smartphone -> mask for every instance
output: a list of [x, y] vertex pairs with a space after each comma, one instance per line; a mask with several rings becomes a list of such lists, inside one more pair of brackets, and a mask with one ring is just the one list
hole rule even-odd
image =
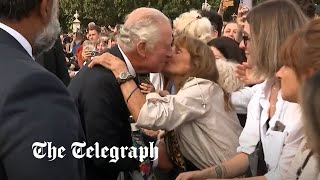
[[242, 4], [242, 7], [247, 7], [249, 11], [251, 8], [252, 10], [252, 0], [240, 0], [240, 4]]

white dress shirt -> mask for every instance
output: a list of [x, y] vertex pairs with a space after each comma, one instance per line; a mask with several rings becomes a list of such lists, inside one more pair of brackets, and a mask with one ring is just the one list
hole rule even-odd
[[[266, 132], [267, 121], [269, 116], [268, 113], [270, 104], [269, 101], [270, 93], [273, 82], [271, 81], [266, 81], [257, 91], [252, 98], [248, 106], [247, 121], [243, 131], [239, 139], [239, 143], [240, 145], [237, 150], [239, 152], [243, 152], [250, 155], [255, 149], [260, 137], [261, 132], [261, 139], [264, 151], [265, 160], [269, 171], [265, 176], [267, 180], [281, 180], [288, 170], [293, 159], [299, 148], [300, 143], [304, 137], [303, 126], [301, 119], [301, 112], [300, 107], [298, 104], [287, 102], [282, 99], [280, 90], [277, 98], [276, 111], [269, 123], [270, 127]], [[278, 120], [286, 126], [283, 132], [272, 130]]]
[[2, 29], [8, 33], [18, 41], [28, 53], [30, 56], [31, 57], [34, 59], [32, 53], [32, 48], [31, 44], [27, 41], [27, 39], [18, 32], [12, 28], [0, 22], [0, 28]]
[[164, 78], [163, 74], [159, 73], [150, 73], [150, 80], [153, 85], [154, 86], [156, 91], [164, 90]]
[[130, 74], [135, 77], [136, 75], [136, 73], [130, 61], [123, 51], [122, 50], [120, 46], [118, 44], [118, 47], [121, 53], [124, 58], [127, 68]]
[[238, 114], [246, 114], [247, 112], [247, 108], [250, 101], [253, 96], [257, 91], [259, 89], [261, 89], [264, 84], [262, 83], [260, 84], [258, 84], [251, 87], [244, 87], [241, 89], [237, 91], [231, 93], [231, 102], [235, 110]]

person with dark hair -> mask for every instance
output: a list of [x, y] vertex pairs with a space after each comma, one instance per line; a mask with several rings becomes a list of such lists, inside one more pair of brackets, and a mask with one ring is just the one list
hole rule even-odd
[[231, 38], [231, 39], [235, 40], [236, 36], [237, 38], [238, 28], [239, 28], [237, 22], [235, 21], [230, 21], [232, 22], [228, 22], [223, 29], [222, 36]]
[[70, 78], [68, 73], [68, 69], [66, 63], [65, 54], [63, 50], [62, 44], [60, 38], [58, 38], [54, 45], [49, 51], [45, 52], [40, 56], [35, 59], [39, 64], [40, 64], [46, 69], [58, 77], [65, 85], [67, 87], [70, 81]]
[[217, 33], [216, 37], [220, 37], [221, 35], [222, 28], [223, 26], [223, 22], [222, 18], [218, 13], [213, 11], [199, 10], [199, 14], [200, 13], [202, 17], [207, 17], [216, 31], [217, 31]]
[[[75, 159], [67, 149], [70, 148], [73, 142], [85, 141], [84, 135], [78, 113], [72, 100], [63, 83], [55, 76], [39, 65], [34, 59], [53, 46], [60, 32], [60, 25], [58, 20], [59, 0], [0, 0], [0, 51], [1, 55], [0, 68], [0, 96], [0, 180], [19, 180], [23, 179], [42, 180], [84, 180], [84, 165], [83, 160]], [[59, 153], [59, 157], [53, 157], [55, 153]], [[53, 146], [57, 148], [49, 148]]]
[[[235, 41], [234, 40], [227, 37], [219, 37], [208, 42], [207, 45], [209, 45], [214, 54], [217, 61], [216, 61], [220, 71], [219, 72], [221, 79], [221, 84], [224, 84], [225, 90], [229, 91], [230, 92], [234, 92], [244, 87], [244, 84], [240, 81], [235, 72], [236, 66], [237, 64], [241, 64], [246, 61], [246, 58], [243, 50], [239, 48], [239, 44]], [[238, 118], [243, 128], [245, 126], [246, 118], [247, 118], [246, 113], [238, 113]], [[235, 61], [237, 63], [235, 63], [231, 61]]]
[[316, 8], [315, 4], [313, 0], [293, 0], [299, 7], [300, 5], [301, 10], [303, 11], [305, 15], [311, 19], [315, 17]]
[[69, 52], [73, 54], [71, 55], [75, 55], [76, 51], [76, 50], [81, 44], [83, 40], [83, 34], [80, 32], [75, 32], [73, 35], [73, 39], [71, 45], [71, 52]]
[[93, 25], [89, 27], [88, 34], [88, 38], [91, 42], [95, 44], [98, 40], [100, 37], [101, 32], [101, 28], [100, 27], [96, 25]]
[[246, 60], [244, 52], [239, 48], [239, 44], [235, 41], [227, 37], [218, 37], [220, 38], [213, 39], [207, 43], [210, 46], [214, 53], [216, 57], [216, 59], [220, 59], [233, 60], [240, 64], [244, 62]]
[[244, 55], [239, 47], [238, 43], [231, 39], [227, 37], [218, 37], [220, 38], [213, 39], [207, 43], [207, 44], [211, 49], [217, 61], [216, 62], [218, 67], [219, 73], [219, 81], [218, 81], [220, 84], [224, 89], [225, 90], [230, 93], [237, 91], [244, 87], [244, 84], [240, 81], [235, 72], [236, 68], [236, 65], [243, 62], [245, 58]]

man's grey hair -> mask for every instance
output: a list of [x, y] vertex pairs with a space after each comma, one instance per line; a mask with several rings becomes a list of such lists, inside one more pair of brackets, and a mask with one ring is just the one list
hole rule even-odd
[[[127, 49], [132, 50], [135, 44], [141, 41], [145, 42], [148, 49], [150, 50], [154, 48], [156, 42], [159, 40], [160, 36], [160, 31], [159, 29], [163, 23], [170, 23], [170, 21], [164, 14], [159, 11], [154, 9], [150, 12], [146, 13], [138, 18], [136, 18], [134, 22], [126, 22], [125, 24], [121, 26], [119, 33], [117, 38], [118, 44], [123, 44]], [[126, 19], [127, 19], [127, 21], [131, 18], [129, 14]]]

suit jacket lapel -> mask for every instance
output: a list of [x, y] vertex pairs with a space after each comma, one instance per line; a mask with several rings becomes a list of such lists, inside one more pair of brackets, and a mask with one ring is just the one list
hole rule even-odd
[[8, 33], [2, 29], [0, 27], [0, 44], [12, 47], [12, 48], [17, 49], [22, 52], [28, 56], [30, 56], [29, 54], [19, 42], [12, 36]]

